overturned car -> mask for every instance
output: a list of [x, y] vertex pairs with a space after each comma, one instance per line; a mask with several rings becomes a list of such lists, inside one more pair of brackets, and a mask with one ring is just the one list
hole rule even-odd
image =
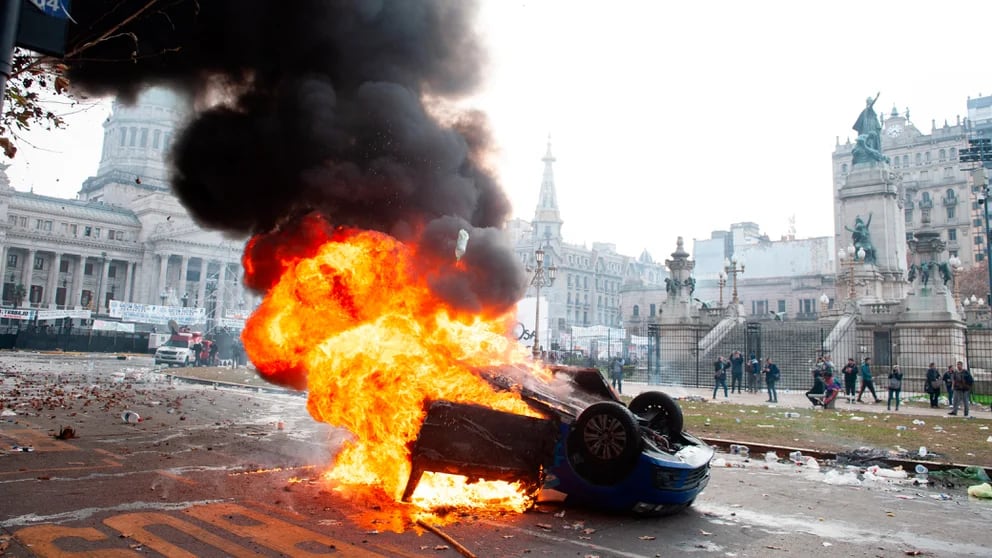
[[432, 402], [411, 452], [412, 472], [402, 498], [409, 501], [424, 471], [463, 475], [471, 479], [520, 481], [535, 502], [542, 490], [552, 489], [565, 495], [565, 501], [606, 511], [656, 515], [670, 514], [689, 507], [708, 483], [714, 449], [684, 431], [681, 408], [670, 396], [658, 391], [640, 393], [625, 407], [596, 368], [552, 367], [555, 384], [521, 385], [509, 369], [485, 371], [484, 376], [499, 389], [519, 391], [529, 405], [543, 414], [544, 418], [527, 417], [473, 405], [439, 401]]

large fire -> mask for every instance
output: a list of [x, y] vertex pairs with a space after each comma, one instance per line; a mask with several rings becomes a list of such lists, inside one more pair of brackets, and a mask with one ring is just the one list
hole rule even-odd
[[[423, 268], [424, 253], [383, 233], [340, 229], [325, 235], [313, 232], [324, 223], [310, 222], [297, 240], [313, 244], [281, 257], [281, 274], [270, 288], [263, 303], [250, 318], [242, 335], [247, 352], [262, 375], [283, 384], [307, 386], [309, 412], [316, 419], [349, 430], [353, 436], [336, 458], [327, 478], [349, 485], [372, 485], [399, 499], [411, 471], [408, 444], [416, 438], [425, 415], [425, 403], [438, 399], [477, 404], [532, 417], [537, 414], [513, 392], [497, 392], [472, 369], [508, 363], [526, 363], [526, 353], [506, 335], [515, 317], [508, 313], [458, 311], [432, 293], [423, 274], [413, 272]], [[470, 482], [427, 473], [414, 494], [413, 503], [428, 508], [438, 504], [519, 510], [526, 502], [518, 485], [499, 482]], [[260, 272], [251, 260], [251, 244], [244, 260], [248, 276]], [[437, 268], [462, 265], [451, 260], [437, 263]]]

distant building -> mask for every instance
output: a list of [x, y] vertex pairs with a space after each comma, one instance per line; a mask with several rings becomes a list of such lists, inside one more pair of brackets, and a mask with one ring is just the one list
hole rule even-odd
[[[516, 252], [521, 261], [532, 268], [535, 264], [535, 252], [539, 247], [545, 251], [544, 266], [557, 266], [557, 279], [552, 287], [541, 288], [541, 296], [547, 298], [549, 307], [548, 316], [541, 316], [551, 334], [547, 344], [541, 339], [541, 344], [546, 349], [568, 336], [571, 326], [596, 326], [623, 327], [625, 302], [621, 301], [621, 291], [625, 285], [661, 285], [667, 276], [664, 265], [655, 263], [647, 252], [636, 258], [618, 253], [615, 244], [607, 242], [594, 242], [591, 247], [566, 242], [562, 231], [564, 224], [558, 205], [553, 172], [554, 159], [549, 141], [544, 158], [544, 172], [534, 217], [530, 222], [516, 219], [508, 223], [506, 229], [513, 239]], [[535, 289], [531, 286], [526, 296], [535, 296]]]
[[[901, 175], [900, 200], [908, 238], [925, 226], [924, 221], [929, 217], [929, 228], [940, 233], [940, 238], [947, 243], [947, 257], [958, 256], [965, 264], [984, 262], [984, 236], [981, 232], [983, 227], [973, 193], [973, 181], [971, 175], [958, 160], [959, 149], [968, 147], [969, 123], [958, 118], [953, 125], [945, 121], [942, 127], [932, 120], [930, 133], [924, 133], [910, 120], [908, 108], [903, 114], [894, 107], [888, 117], [883, 119], [882, 152], [891, 159], [891, 170]], [[838, 205], [837, 190], [843, 186], [851, 165], [853, 145], [849, 138], [843, 145], [838, 139], [833, 155], [833, 167], [835, 215]], [[851, 243], [850, 235], [841, 233], [853, 223], [835, 223], [837, 246], [846, 247]]]
[[3, 283], [2, 305], [47, 309], [89, 309], [99, 315], [107, 314], [110, 300], [159, 305], [203, 307], [213, 324], [224, 324], [225, 317], [243, 315], [255, 297], [241, 288], [243, 239], [232, 239], [199, 227], [171, 192], [165, 155], [175, 133], [189, 113], [185, 100], [164, 89], [149, 89], [132, 106], [115, 101], [111, 115], [106, 121], [102, 155], [97, 175], [84, 181], [77, 199], [62, 199], [14, 190], [4, 173], [0, 178], [0, 277]]

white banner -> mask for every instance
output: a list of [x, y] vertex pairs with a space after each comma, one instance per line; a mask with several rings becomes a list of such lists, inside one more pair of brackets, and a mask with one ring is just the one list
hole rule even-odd
[[217, 320], [217, 326], [226, 328], [239, 330], [243, 330], [245, 326], [245, 319], [223, 318]]
[[133, 323], [125, 323], [101, 320], [94, 320], [92, 326], [92, 330], [106, 331], [129, 332], [134, 332], [135, 328]]
[[85, 310], [65, 309], [63, 310], [39, 310], [37, 316], [39, 320], [52, 320], [68, 318], [77, 319], [90, 319], [92, 314], [91, 310]]
[[125, 321], [156, 324], [167, 324], [171, 319], [180, 325], [190, 325], [205, 322], [206, 312], [204, 308], [196, 307], [184, 307], [152, 305], [111, 300], [110, 305], [110, 316], [118, 318]]
[[0, 318], [23, 320], [29, 320], [33, 318], [35, 310], [26, 310], [16, 309], [0, 308]]

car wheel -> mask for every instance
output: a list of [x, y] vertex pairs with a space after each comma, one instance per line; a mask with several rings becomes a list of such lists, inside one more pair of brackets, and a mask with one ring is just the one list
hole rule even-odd
[[625, 478], [633, 467], [641, 450], [641, 439], [636, 420], [633, 414], [620, 403], [612, 401], [603, 401], [590, 406], [581, 413], [573, 426], [569, 439], [569, 458], [577, 473], [587, 480], [595, 484], [614, 484]]
[[629, 410], [641, 419], [647, 422], [649, 429], [669, 438], [676, 436], [682, 432], [684, 424], [683, 414], [677, 403], [665, 393], [656, 391], [639, 393], [629, 404]]

